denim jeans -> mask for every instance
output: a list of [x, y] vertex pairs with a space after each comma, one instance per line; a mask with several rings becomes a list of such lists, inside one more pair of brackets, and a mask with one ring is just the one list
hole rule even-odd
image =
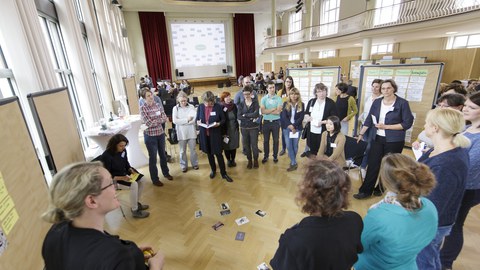
[[463, 227], [466, 219], [471, 208], [472, 208], [480, 203], [480, 190], [466, 190], [454, 225], [450, 234], [447, 238], [446, 236], [440, 255], [442, 264], [445, 267], [452, 268], [453, 262], [456, 260], [462, 249], [464, 240], [463, 231]]
[[190, 150], [190, 161], [192, 166], [198, 166], [198, 157], [196, 151], [196, 139], [188, 139], [186, 140], [179, 140], [178, 145], [179, 145], [180, 165], [181, 169], [187, 169], [188, 167], [187, 152], [187, 144]]
[[163, 176], [169, 176], [169, 169], [167, 164], [167, 160], [165, 152], [165, 133], [161, 134], [163, 135], [157, 136], [149, 136], [144, 133], [144, 142], [145, 142], [149, 157], [149, 170], [151, 179], [154, 183], [159, 181], [158, 171], [156, 161], [157, 163], [157, 152], [160, 158], [160, 164]]
[[438, 227], [435, 237], [429, 245], [428, 245], [418, 254], [416, 259], [418, 268], [424, 270], [442, 270], [442, 265], [440, 259], [440, 249], [445, 237], [449, 235], [453, 225], [444, 226]]
[[[299, 136], [298, 138], [290, 138], [290, 131], [287, 127], [287, 129], [283, 129], [283, 135], [285, 139], [288, 153], [288, 155], [290, 159], [290, 165], [295, 165], [297, 164], [296, 160], [296, 156], [298, 151]], [[301, 134], [301, 130], [296, 132], [300, 132]]]

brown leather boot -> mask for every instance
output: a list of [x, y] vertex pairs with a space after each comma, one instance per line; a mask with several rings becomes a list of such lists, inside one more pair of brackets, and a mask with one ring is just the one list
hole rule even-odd
[[259, 168], [259, 166], [258, 159], [255, 159], [254, 162], [253, 167], [255, 168]]
[[252, 169], [252, 160], [248, 160], [247, 169]]

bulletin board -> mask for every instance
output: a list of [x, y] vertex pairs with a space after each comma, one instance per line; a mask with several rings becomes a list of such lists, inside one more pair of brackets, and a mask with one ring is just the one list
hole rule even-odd
[[402, 59], [377, 59], [376, 61], [375, 59], [375, 64], [378, 65], [387, 65], [400, 64], [402, 63]]
[[25, 120], [17, 97], [4, 99], [0, 99], [0, 122], [3, 126], [0, 130], [0, 147], [2, 151], [0, 158], [0, 269], [43, 269], [44, 264], [41, 255], [41, 249], [44, 237], [51, 225], [40, 218], [41, 214], [48, 209], [48, 195], [47, 186]]
[[[396, 94], [400, 97], [404, 98], [408, 101], [415, 118], [414, 125], [407, 132], [405, 141], [407, 146], [410, 146], [413, 141], [415, 141], [419, 134], [423, 129], [426, 117], [426, 113], [430, 110], [435, 102], [439, 85], [441, 80], [444, 63], [430, 63], [426, 64], [411, 64], [371, 66], [362, 66], [361, 71], [361, 75], [359, 87], [359, 96], [360, 98], [359, 115], [363, 112], [363, 109], [366, 98], [371, 95], [371, 84], [374, 79], [394, 79], [398, 86], [398, 91]], [[358, 127], [358, 115], [357, 117], [355, 127]]]
[[335, 95], [333, 90], [336, 84], [339, 82], [341, 74], [341, 66], [331, 66], [329, 67], [323, 67], [301, 68], [291, 68], [287, 69], [287, 76], [292, 76], [295, 86], [300, 92], [301, 97], [303, 102], [307, 103], [309, 99], [314, 97], [313, 91], [315, 84], [322, 82], [328, 87], [328, 96]]
[[422, 64], [427, 62], [427, 57], [415, 57], [413, 58], [409, 58], [405, 59], [405, 64]]
[[27, 96], [38, 128], [46, 144], [48, 159], [55, 172], [61, 169], [65, 166], [76, 162], [85, 161], [84, 151], [81, 142], [81, 138], [67, 87], [32, 93]]
[[368, 65], [372, 65], [374, 64], [374, 60], [352, 60], [350, 61], [349, 70], [349, 79], [352, 80], [352, 85], [354, 86], [358, 86], [360, 77], [361, 66]]
[[127, 97], [127, 101], [129, 109], [131, 115], [133, 114], [135, 115], [140, 114], [139, 106], [138, 99], [139, 101], [136, 85], [134, 76], [129, 78], [123, 78], [123, 81]]

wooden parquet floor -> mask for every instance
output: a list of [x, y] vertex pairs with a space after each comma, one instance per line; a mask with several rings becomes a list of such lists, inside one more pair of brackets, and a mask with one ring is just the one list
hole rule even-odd
[[[170, 173], [174, 178], [173, 182], [162, 178], [165, 185], [161, 187], [152, 186], [147, 167], [138, 168], [148, 179], [141, 202], [150, 205], [150, 217], [143, 219], [132, 219], [129, 207], [129, 190], [118, 191], [118, 195], [127, 219], [123, 218], [120, 209], [109, 213], [107, 217], [107, 229], [110, 233], [118, 234], [124, 239], [132, 240], [139, 244], [149, 244], [156, 250], [161, 250], [166, 256], [165, 270], [207, 270], [226, 269], [237, 270], [254, 269], [262, 262], [269, 263], [277, 248], [280, 235], [288, 228], [300, 221], [305, 215], [301, 213], [294, 200], [298, 183], [302, 176], [301, 165], [296, 172], [286, 172], [289, 163], [287, 155], [281, 156], [275, 165], [271, 157], [265, 165], [260, 164], [260, 169], [246, 170], [246, 158], [241, 154], [241, 150], [237, 151], [237, 167], [226, 169], [235, 182], [228, 183], [222, 179], [217, 168], [217, 175], [213, 180], [209, 178], [210, 170], [206, 156], [199, 151], [200, 170], [189, 169], [187, 173], [182, 173], [178, 163], [178, 150], [176, 150], [175, 162], [169, 163]], [[480, 208], [476, 207], [470, 214], [465, 227], [465, 242], [463, 250], [455, 265], [455, 270], [472, 270], [480, 269], [480, 263], [477, 259], [480, 249]], [[353, 180], [350, 209], [364, 216], [370, 205], [377, 201], [378, 197], [362, 201], [354, 200], [352, 196], [360, 185], [357, 169], [350, 172]], [[220, 216], [221, 202], [228, 202], [232, 214], [225, 216]], [[235, 223], [236, 218], [247, 216], [250, 222], [241, 226]], [[222, 221], [225, 225], [216, 232], [210, 227], [218, 221]], [[235, 241], [237, 231], [245, 232], [245, 241]], [[262, 218], [254, 213], [260, 208], [268, 214]], [[194, 218], [195, 210], [202, 210], [203, 214], [202, 218]], [[298, 157], [300, 166], [306, 159]], [[305, 147], [302, 139], [299, 152]], [[263, 142], [259, 141], [259, 147], [263, 150]], [[169, 154], [175, 148], [168, 147]]]

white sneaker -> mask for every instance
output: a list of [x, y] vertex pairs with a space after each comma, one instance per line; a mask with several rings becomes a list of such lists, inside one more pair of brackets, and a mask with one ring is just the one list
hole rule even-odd
[[361, 167], [361, 171], [362, 179], [365, 179], [366, 175], [366, 169], [362, 168]]

